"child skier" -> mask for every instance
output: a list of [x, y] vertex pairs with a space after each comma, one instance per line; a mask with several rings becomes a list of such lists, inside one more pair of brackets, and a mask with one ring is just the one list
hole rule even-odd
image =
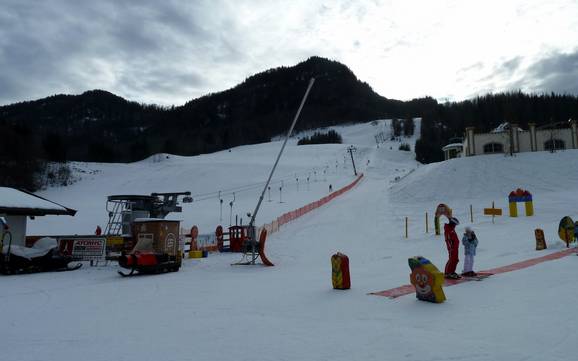
[[462, 243], [464, 247], [465, 251], [465, 255], [464, 266], [462, 276], [469, 277], [473, 277], [477, 275], [473, 270], [474, 257], [476, 253], [476, 248], [478, 244], [478, 240], [474, 232], [470, 227], [466, 227], [464, 235], [462, 239]]
[[446, 263], [445, 270], [445, 277], [452, 279], [458, 279], [462, 277], [456, 273], [456, 268], [459, 261], [458, 257], [459, 243], [459, 239], [455, 231], [455, 227], [460, 223], [455, 217], [449, 217], [449, 223], [444, 225], [444, 232], [445, 240], [449, 256], [448, 262]]

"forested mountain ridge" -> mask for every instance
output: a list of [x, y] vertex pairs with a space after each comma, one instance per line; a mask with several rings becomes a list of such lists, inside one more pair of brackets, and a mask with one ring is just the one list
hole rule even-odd
[[238, 145], [267, 141], [273, 136], [284, 132], [295, 113], [310, 78], [315, 76], [316, 80], [297, 127], [301, 129], [351, 122], [365, 121], [380, 118], [418, 114], [416, 105], [423, 101], [431, 103], [432, 99], [405, 102], [387, 99], [374, 92], [368, 84], [360, 81], [345, 65], [319, 57], [313, 57], [295, 66], [275, 68], [252, 76], [233, 88], [192, 100], [183, 105], [169, 108], [131, 102], [105, 91], [95, 90], [78, 95], [57, 95], [34, 101], [24, 102], [0, 107], [0, 126], [21, 137], [23, 133], [34, 133], [25, 141], [34, 143], [34, 156], [50, 160], [71, 160], [117, 162], [135, 161], [158, 152], [188, 155], [210, 152]]
[[416, 159], [424, 163], [443, 160], [442, 148], [451, 137], [462, 136], [465, 126], [475, 126], [478, 131], [488, 131], [505, 120], [525, 127], [529, 121], [540, 125], [549, 122], [578, 118], [578, 98], [572, 95], [511, 93], [491, 94], [460, 102], [439, 104], [431, 97], [403, 101], [386, 98], [378, 94], [366, 83], [360, 81], [348, 67], [338, 62], [318, 57], [312, 57], [294, 66], [274, 68], [251, 76], [233, 88], [194, 99], [180, 106], [164, 107], [131, 102], [104, 90], [93, 90], [77, 95], [56, 95], [37, 100], [17, 103], [0, 107], [0, 185], [18, 186], [34, 190], [34, 175], [48, 161], [64, 162], [68, 160], [110, 162], [131, 162], [161, 152], [182, 155], [192, 155], [217, 151], [235, 146], [269, 141], [271, 137], [284, 133], [293, 118], [311, 77], [316, 79], [296, 129], [308, 129], [352, 122], [365, 122], [373, 119], [422, 117], [421, 138], [416, 145]]

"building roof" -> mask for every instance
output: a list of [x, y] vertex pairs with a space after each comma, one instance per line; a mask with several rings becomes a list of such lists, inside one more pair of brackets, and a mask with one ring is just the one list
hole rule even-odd
[[76, 210], [69, 208], [36, 195], [25, 191], [7, 187], [0, 187], [0, 214], [15, 215], [37, 216], [52, 215], [69, 215], [73, 216], [76, 214]]
[[447, 145], [442, 148], [443, 151], [451, 149], [463, 149], [463, 144], [461, 143], [452, 143]]

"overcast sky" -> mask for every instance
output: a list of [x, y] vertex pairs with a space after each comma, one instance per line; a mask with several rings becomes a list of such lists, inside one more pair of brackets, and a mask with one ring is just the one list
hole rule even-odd
[[323, 56], [343, 63], [382, 96], [404, 100], [427, 95], [440, 99], [460, 100], [484, 93], [515, 89], [534, 92], [554, 92], [578, 94], [578, 1], [562, 0], [457, 0], [453, 1], [415, 0], [190, 0], [186, 1], [166, 0], [44, 0], [0, 0], [0, 105], [61, 93], [78, 94], [91, 89], [104, 89], [133, 101], [166, 105], [180, 105], [193, 98], [232, 87], [251, 75], [273, 67], [294, 65], [313, 55]]

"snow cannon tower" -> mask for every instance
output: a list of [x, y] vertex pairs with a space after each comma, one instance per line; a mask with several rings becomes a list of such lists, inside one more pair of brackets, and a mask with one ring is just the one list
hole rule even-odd
[[516, 190], [511, 192], [508, 197], [509, 203], [509, 209], [510, 217], [517, 217], [518, 215], [517, 207], [517, 203], [524, 202], [525, 206], [525, 210], [526, 216], [533, 216], [534, 212], [533, 205], [533, 201], [531, 193], [525, 190], [519, 188]]
[[411, 284], [416, 288], [416, 296], [419, 300], [437, 303], [445, 302], [446, 298], [442, 288], [444, 281], [444, 275], [427, 259], [421, 256], [417, 256], [408, 259], [408, 263], [412, 271], [410, 278]]

